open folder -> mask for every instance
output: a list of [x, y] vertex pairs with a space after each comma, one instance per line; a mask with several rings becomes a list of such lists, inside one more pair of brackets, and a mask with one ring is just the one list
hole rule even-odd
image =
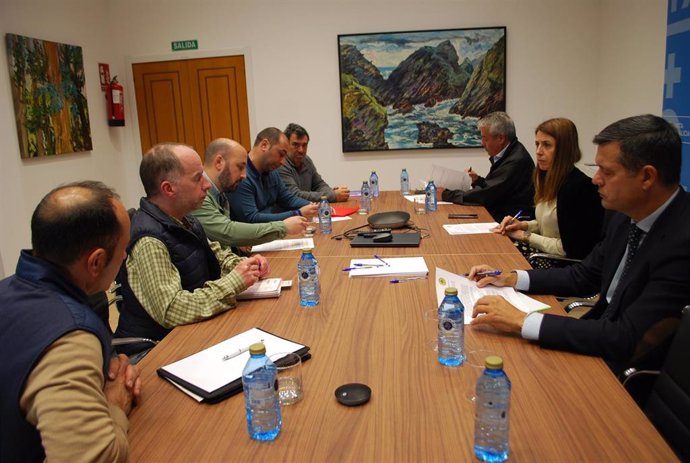
[[[250, 356], [248, 349], [251, 344], [262, 342], [266, 347], [266, 355], [270, 356], [280, 353], [296, 353], [305, 361], [310, 358], [309, 347], [286, 339], [257, 328], [253, 328], [199, 352], [158, 369], [157, 372], [159, 376], [169, 381], [199, 402], [217, 403], [242, 391], [242, 372]], [[275, 363], [280, 365], [280, 358]]]

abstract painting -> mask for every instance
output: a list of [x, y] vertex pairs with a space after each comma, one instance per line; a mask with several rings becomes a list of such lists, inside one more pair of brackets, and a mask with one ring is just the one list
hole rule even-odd
[[87, 101], [85, 93], [85, 77], [82, 51], [81, 47], [36, 39], [8, 33], [6, 39], [10, 78], [21, 157], [28, 158], [91, 150], [92, 146]]
[[343, 152], [390, 150], [456, 148], [481, 147], [481, 137], [477, 125], [478, 119], [492, 111], [505, 111], [506, 67], [506, 27], [502, 27], [338, 35]]

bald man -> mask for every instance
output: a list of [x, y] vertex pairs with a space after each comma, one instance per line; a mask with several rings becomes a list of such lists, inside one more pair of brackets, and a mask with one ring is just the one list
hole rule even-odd
[[282, 238], [289, 234], [298, 234], [303, 232], [307, 224], [307, 220], [301, 216], [293, 216], [281, 221], [252, 224], [230, 220], [230, 209], [225, 193], [236, 190], [239, 185], [246, 177], [247, 158], [248, 154], [245, 148], [234, 140], [220, 137], [209, 144], [205, 152], [204, 175], [211, 185], [201, 207], [191, 214], [199, 220], [210, 240], [218, 241], [224, 248], [250, 246], [267, 242]]
[[125, 356], [111, 358], [111, 334], [106, 324], [89, 306], [89, 296], [105, 291], [111, 284], [124, 258], [131, 225], [127, 213], [114, 191], [99, 182], [84, 181], [58, 187], [43, 198], [34, 212], [31, 221], [31, 238], [33, 249], [22, 251], [14, 275], [0, 282], [0, 379], [0, 461], [14, 462], [67, 461], [95, 461], [124, 462], [128, 460], [127, 417], [140, 393], [141, 383], [137, 367], [130, 365]]
[[[147, 196], [140, 201], [140, 208], [132, 218], [132, 226], [127, 259], [118, 276], [123, 300], [116, 337], [144, 337], [160, 341], [174, 326], [201, 321], [236, 306], [236, 296], [268, 273], [268, 261], [258, 254], [244, 260], [214, 241], [209, 241], [200, 223], [189, 214], [201, 206], [211, 185], [204, 175], [204, 171], [199, 155], [188, 145], [166, 143], [154, 146], [143, 156], [140, 168], [140, 176]], [[130, 355], [143, 350], [145, 346], [134, 345], [122, 351]]]

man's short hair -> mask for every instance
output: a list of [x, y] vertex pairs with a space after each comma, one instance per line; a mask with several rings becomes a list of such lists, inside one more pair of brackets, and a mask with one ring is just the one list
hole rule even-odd
[[651, 165], [656, 168], [662, 183], [668, 186], [677, 185], [680, 180], [680, 176], [682, 153], [682, 143], [677, 129], [663, 118], [650, 114], [646, 114], [622, 119], [609, 125], [593, 138], [593, 142], [598, 145], [602, 145], [612, 142], [619, 142], [621, 151], [620, 161], [624, 168], [631, 172], [636, 173], [645, 165]]
[[254, 142], [253, 146], [255, 147], [259, 145], [263, 139], [267, 139], [272, 147], [274, 145], [280, 142], [280, 135], [284, 133], [278, 129], [274, 127], [270, 127], [264, 129], [258, 133]]
[[297, 138], [302, 138], [306, 136], [308, 140], [310, 139], [309, 135], [305, 128], [298, 124], [294, 123], [289, 123], [284, 132], [288, 140], [292, 134], [295, 134]]
[[[82, 181], [62, 185], [49, 192], [39, 203], [32, 215], [31, 226], [33, 254], [61, 267], [70, 265], [85, 253], [97, 248], [105, 248], [108, 264], [111, 259], [123, 228], [116, 215], [113, 200], [120, 198], [112, 189], [98, 181]], [[86, 190], [83, 195], [77, 196], [67, 204], [56, 201], [56, 193], [72, 188]]]
[[504, 135], [510, 142], [516, 138], [516, 134], [514, 122], [505, 112], [497, 111], [498, 112], [493, 112], [486, 115], [479, 120], [477, 124], [479, 128], [488, 128], [490, 134], [494, 136], [499, 135]]
[[223, 158], [227, 161], [227, 155], [231, 150], [231, 144], [229, 143], [229, 139], [223, 138], [219, 138], [210, 142], [205, 151], [204, 156], [204, 162], [207, 166], [211, 165], [216, 154], [221, 153], [223, 154]]
[[178, 143], [161, 143], [154, 146], [144, 154], [140, 165], [139, 174], [146, 194], [148, 198], [154, 197], [159, 193], [161, 182], [165, 180], [176, 181], [185, 172], [182, 165], [174, 151], [176, 147], [183, 146], [190, 146]]

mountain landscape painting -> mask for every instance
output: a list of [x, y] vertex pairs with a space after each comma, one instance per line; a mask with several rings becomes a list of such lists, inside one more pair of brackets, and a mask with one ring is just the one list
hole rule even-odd
[[339, 55], [343, 152], [390, 150], [479, 147], [482, 143], [477, 121], [491, 111], [505, 111], [506, 55], [506, 27], [343, 35], [338, 35]]

